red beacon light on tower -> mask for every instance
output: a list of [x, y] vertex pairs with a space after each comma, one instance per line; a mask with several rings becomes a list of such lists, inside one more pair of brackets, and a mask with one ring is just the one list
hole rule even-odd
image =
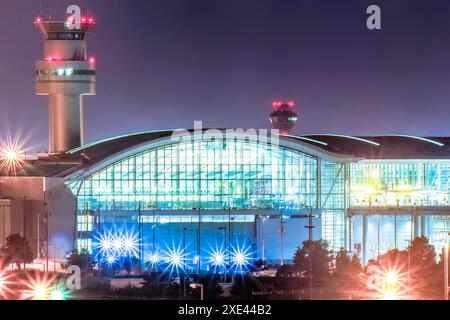
[[58, 57], [56, 56], [52, 56], [50, 57], [46, 57], [45, 60], [48, 61], [58, 61], [62, 60]]
[[276, 100], [272, 103], [272, 107], [276, 110], [270, 114], [269, 119], [272, 124], [274, 128], [279, 130], [280, 134], [286, 135], [289, 134], [296, 122], [297, 122], [298, 118], [297, 114], [293, 111], [295, 107], [295, 102], [291, 101], [285, 102]]
[[85, 16], [81, 18], [81, 24], [94, 24], [96, 23], [94, 17], [90, 16], [92, 17], [87, 17]]

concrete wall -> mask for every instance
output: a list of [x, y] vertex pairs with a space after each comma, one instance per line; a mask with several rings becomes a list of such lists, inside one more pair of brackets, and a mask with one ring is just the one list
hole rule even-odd
[[[48, 216], [48, 244], [49, 258], [61, 260], [69, 252], [73, 249], [74, 235], [76, 216], [76, 199], [65, 185], [63, 179], [59, 178], [25, 177], [0, 177], [0, 198], [6, 199], [12, 204], [10, 209], [11, 221], [11, 228], [8, 232], [21, 234], [27, 238], [34, 253], [38, 256], [38, 252], [40, 252], [41, 257], [45, 257], [47, 248], [47, 214]], [[2, 217], [0, 216], [0, 228], [2, 231]], [[0, 214], [2, 211], [0, 207]]]

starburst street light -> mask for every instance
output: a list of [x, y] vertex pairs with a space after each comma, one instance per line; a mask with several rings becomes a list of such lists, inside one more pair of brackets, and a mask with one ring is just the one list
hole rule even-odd
[[8, 141], [4, 141], [0, 142], [0, 170], [2, 170], [9, 174], [13, 174], [24, 167], [24, 159], [23, 143], [9, 139]]
[[402, 272], [403, 268], [399, 265], [395, 263], [394, 264], [390, 263], [387, 267], [370, 265], [370, 269], [368, 281], [368, 288], [374, 291], [370, 294], [374, 299], [393, 300], [407, 299], [409, 290], [407, 284], [406, 272]]
[[139, 257], [139, 239], [137, 234], [131, 230], [130, 232], [124, 228], [118, 228], [117, 227], [99, 234], [95, 237], [94, 247], [97, 251], [96, 256], [100, 257], [101, 260], [105, 261], [109, 264], [115, 263], [117, 259], [135, 257]]
[[70, 297], [68, 289], [67, 291], [63, 283], [61, 283], [59, 284], [54, 286], [51, 290], [49, 297], [50, 300], [66, 300], [70, 298]]
[[185, 261], [188, 255], [185, 250], [185, 248], [181, 248], [181, 246], [175, 247], [173, 246], [172, 248], [168, 247], [166, 252], [165, 253], [165, 257], [166, 255], [165, 261], [167, 262], [167, 266], [165, 270], [171, 272], [176, 271], [178, 274], [181, 270], [183, 273], [186, 266], [186, 265]]
[[226, 268], [227, 263], [226, 256], [226, 251], [223, 247], [219, 247], [216, 243], [215, 248], [211, 247], [210, 251], [208, 252], [209, 258], [208, 256], [208, 261], [212, 266], [214, 268], [214, 272], [221, 268]]
[[22, 295], [22, 299], [31, 300], [48, 300], [51, 296], [52, 283], [53, 283], [56, 277], [48, 274], [41, 274], [37, 272], [33, 274], [27, 274], [27, 279], [23, 280], [22, 284], [25, 289], [21, 291]]
[[161, 257], [159, 253], [160, 252], [152, 252], [154, 253], [150, 253], [150, 256], [149, 254], [148, 259], [150, 266], [151, 269], [156, 269], [154, 268], [158, 267], [161, 262]]
[[2, 299], [6, 299], [8, 294], [12, 292], [10, 288], [10, 285], [13, 283], [10, 281], [11, 275], [5, 275], [7, 274], [3, 271], [0, 271], [0, 298]]
[[237, 246], [232, 248], [231, 253], [231, 269], [235, 271], [236, 272], [240, 272], [247, 271], [251, 265], [252, 264], [252, 260], [251, 255], [252, 257], [253, 252], [251, 252], [251, 246], [245, 246], [245, 243], [241, 248], [238, 244]]

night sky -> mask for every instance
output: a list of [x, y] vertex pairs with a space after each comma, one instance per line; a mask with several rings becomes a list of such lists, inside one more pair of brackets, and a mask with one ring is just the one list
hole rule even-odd
[[[47, 117], [47, 98], [34, 95], [34, 62], [42, 57], [43, 43], [32, 22], [38, 16], [63, 20], [68, 4], [77, 4], [97, 17], [97, 30], [89, 40], [88, 54], [97, 57], [97, 96], [85, 98], [85, 128], [88, 141], [144, 130], [193, 127], [193, 120], [203, 120], [206, 127], [267, 128], [272, 99], [291, 99], [296, 101], [300, 119], [294, 130], [295, 134], [320, 133], [339, 133], [361, 135], [397, 133], [433, 136], [450, 134], [450, 0], [421, 1], [403, 0], [372, 1], [354, 0], [125, 0], [0, 0], [0, 37], [2, 41], [0, 53], [0, 134], [26, 135], [29, 148], [46, 149], [48, 140]], [[382, 31], [369, 31], [366, 27], [366, 7], [376, 3], [382, 8]]]

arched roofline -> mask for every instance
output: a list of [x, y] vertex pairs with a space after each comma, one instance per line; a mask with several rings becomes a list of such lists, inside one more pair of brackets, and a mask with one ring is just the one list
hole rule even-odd
[[[168, 136], [148, 141], [132, 146], [110, 156], [106, 157], [90, 166], [78, 170], [66, 176], [66, 180], [73, 180], [84, 179], [96, 172], [100, 171], [110, 165], [123, 160], [131, 156], [150, 150], [159, 148], [177, 143], [183, 143], [193, 141], [180, 136], [180, 137], [174, 139], [172, 136]], [[325, 150], [315, 146], [310, 143], [301, 141], [293, 137], [285, 136], [279, 136], [279, 146], [294, 151], [303, 153], [310, 156], [332, 162], [353, 162], [361, 160], [351, 156], [336, 154]], [[250, 141], [258, 143], [258, 135], [247, 134], [246, 138], [253, 138], [257, 139]], [[226, 130], [218, 129], [213, 129], [223, 133]], [[195, 142], [195, 137], [194, 133], [192, 136]], [[270, 136], [267, 143], [270, 143]], [[207, 139], [203, 139], [201, 140], [211, 141]]]

